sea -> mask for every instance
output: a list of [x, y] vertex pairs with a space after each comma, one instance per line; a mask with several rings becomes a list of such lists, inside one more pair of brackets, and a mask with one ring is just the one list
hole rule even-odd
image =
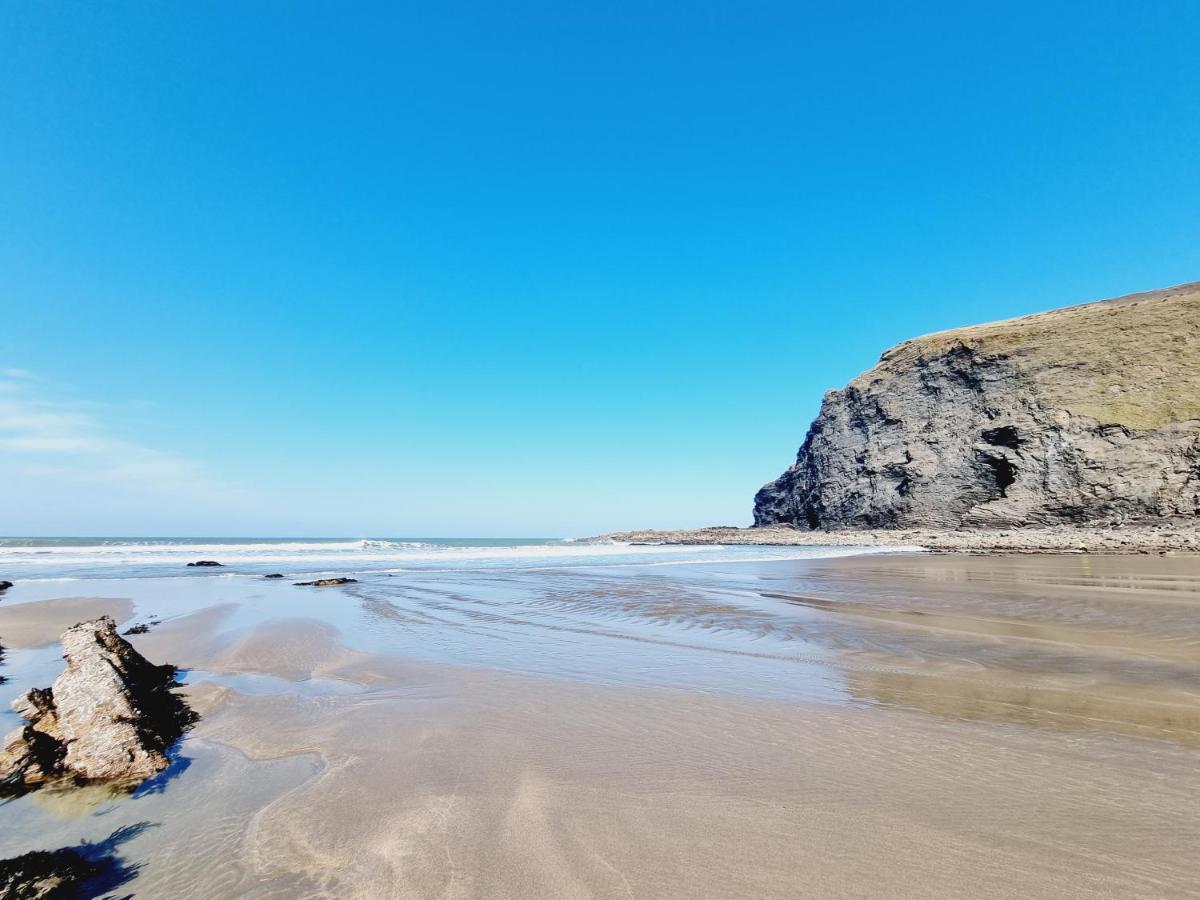
[[[680, 546], [587, 541], [568, 538], [290, 537], [268, 538], [188, 537], [0, 537], [0, 579], [19, 582], [155, 577], [257, 577], [277, 573], [291, 579], [398, 574], [409, 572], [581, 568], [664, 565], [825, 558], [875, 552], [881, 548], [845, 547]], [[220, 562], [217, 567], [194, 567], [187, 564], [200, 561]]]

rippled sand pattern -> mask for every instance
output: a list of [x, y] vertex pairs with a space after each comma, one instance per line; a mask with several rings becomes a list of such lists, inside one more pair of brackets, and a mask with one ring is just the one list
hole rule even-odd
[[[1200, 871], [1200, 560], [1179, 558], [899, 556], [787, 562], [405, 573], [320, 592], [239, 579], [128, 581], [133, 618], [154, 612], [165, 624], [133, 639], [144, 654], [190, 667], [187, 692], [204, 719], [180, 746], [180, 762], [155, 786], [130, 798], [34, 795], [0, 808], [3, 855], [119, 836], [119, 851], [137, 874], [121, 891], [140, 897], [1142, 897], [1195, 897]], [[48, 671], [54, 648], [16, 650], [6, 669], [17, 683]], [[19, 618], [37, 621], [35, 602]]]

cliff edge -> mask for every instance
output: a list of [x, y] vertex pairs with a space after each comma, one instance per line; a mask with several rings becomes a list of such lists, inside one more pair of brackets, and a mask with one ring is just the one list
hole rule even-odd
[[1052, 525], [1200, 516], [1200, 281], [1196, 283], [930, 335], [905, 342], [885, 352], [876, 367], [825, 397], [794, 464], [756, 494], [755, 525], [789, 524], [811, 529]]

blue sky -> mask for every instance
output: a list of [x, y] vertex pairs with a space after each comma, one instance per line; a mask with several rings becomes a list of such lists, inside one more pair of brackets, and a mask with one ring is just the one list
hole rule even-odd
[[886, 346], [923, 332], [1200, 279], [1200, 4], [1164, 3], [686, 3], [259, 4], [9, 3], [0, 6], [0, 534], [571, 535], [627, 527], [747, 523], [754, 490], [789, 464], [823, 393], [872, 365]]

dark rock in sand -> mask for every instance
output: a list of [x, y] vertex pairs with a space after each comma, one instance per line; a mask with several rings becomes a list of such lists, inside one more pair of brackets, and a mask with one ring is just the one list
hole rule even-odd
[[1200, 282], [991, 324], [946, 331], [905, 342], [884, 353], [877, 367], [827, 395], [792, 467], [757, 493], [754, 512], [756, 526], [791, 524], [803, 529], [1034, 526], [1194, 518], [1200, 515]]
[[283, 579], [285, 575], [278, 573], [269, 574], [262, 576], [266, 579]]
[[187, 567], [221, 567], [224, 565], [219, 562], [210, 560], [202, 560], [198, 561], [187, 563]]
[[0, 859], [0, 897], [24, 900], [65, 900], [71, 898], [120, 896], [113, 892], [136, 877], [139, 866], [126, 861], [119, 852], [122, 845], [153, 826], [148, 821], [119, 828], [103, 840], [95, 843], [85, 841], [75, 846], [48, 851], [33, 851], [10, 859]]
[[329, 578], [306, 582], [293, 583], [296, 586], [331, 586], [357, 583], [356, 579], [344, 577]]
[[123, 632], [124, 635], [136, 635], [148, 633], [150, 629], [162, 623], [158, 617], [150, 617], [147, 621], [134, 624]]
[[82, 883], [101, 873], [101, 866], [86, 859], [75, 850], [66, 848], [53, 851], [35, 851], [13, 858], [0, 860], [0, 897], [16, 900], [56, 900], [82, 896], [80, 890]]
[[107, 616], [71, 627], [61, 637], [67, 667], [50, 688], [33, 689], [13, 702], [13, 707], [28, 723], [9, 734], [0, 753], [0, 785], [6, 793], [18, 793], [51, 781], [70, 779], [80, 783], [100, 782], [131, 788], [169, 767], [166, 751], [198, 717], [175, 692], [175, 667], [151, 664], [116, 632], [113, 620]]

